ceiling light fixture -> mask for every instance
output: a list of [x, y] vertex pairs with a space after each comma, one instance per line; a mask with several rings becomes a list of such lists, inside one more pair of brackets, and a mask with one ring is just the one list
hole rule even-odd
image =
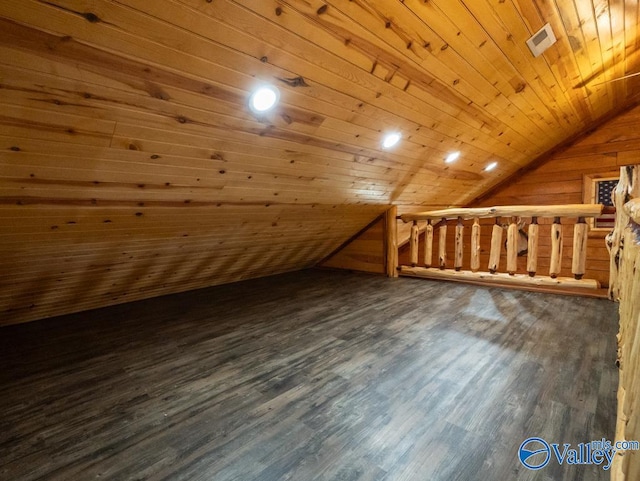
[[249, 106], [252, 112], [259, 114], [265, 113], [276, 105], [280, 96], [279, 90], [275, 87], [270, 85], [263, 85], [255, 90], [251, 95], [249, 101]]
[[385, 136], [382, 143], [383, 148], [387, 149], [392, 147], [396, 145], [400, 140], [401, 138], [401, 134], [396, 132], [392, 133], [390, 133]]
[[488, 171], [487, 172], [491, 171], [497, 167], [498, 163], [494, 161], [487, 165], [484, 169], [484, 171]]
[[445, 163], [451, 163], [458, 159], [460, 155], [460, 153], [461, 152], [457, 151], [449, 154], [445, 159]]

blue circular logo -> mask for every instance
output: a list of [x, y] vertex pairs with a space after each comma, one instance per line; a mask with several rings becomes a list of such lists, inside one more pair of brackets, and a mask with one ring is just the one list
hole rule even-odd
[[551, 450], [549, 445], [545, 440], [535, 437], [526, 439], [520, 446], [519, 451], [519, 458], [522, 465], [531, 470], [538, 470], [544, 468], [549, 463], [551, 455]]

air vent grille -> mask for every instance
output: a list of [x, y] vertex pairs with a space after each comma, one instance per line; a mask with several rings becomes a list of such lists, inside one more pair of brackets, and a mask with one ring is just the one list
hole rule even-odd
[[534, 57], [538, 57], [552, 45], [556, 42], [556, 38], [552, 29], [549, 23], [547, 23], [527, 41], [527, 44], [532, 53]]

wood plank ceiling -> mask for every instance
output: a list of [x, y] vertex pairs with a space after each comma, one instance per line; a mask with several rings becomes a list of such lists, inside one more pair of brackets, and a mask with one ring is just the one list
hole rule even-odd
[[[394, 203], [403, 211], [464, 204], [563, 141], [594, 125], [599, 119], [635, 102], [640, 89], [640, 77], [615, 80], [638, 70], [638, 0], [375, 0], [161, 0], [2, 0], [0, 12], [0, 325], [313, 265]], [[281, 91], [280, 105], [259, 118], [247, 109], [248, 94], [263, 81], [276, 85]], [[540, 57], [534, 59], [524, 42], [548, 21], [559, 41]], [[393, 149], [381, 148], [382, 133], [399, 130], [403, 141]], [[462, 154], [454, 164], [443, 161], [454, 150]], [[494, 160], [499, 165], [491, 173], [482, 170]]]

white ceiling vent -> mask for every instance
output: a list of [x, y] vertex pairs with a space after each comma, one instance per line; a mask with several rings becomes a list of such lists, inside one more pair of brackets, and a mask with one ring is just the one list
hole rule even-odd
[[556, 38], [552, 29], [549, 23], [547, 23], [526, 42], [535, 58], [540, 55], [552, 45], [556, 42]]

